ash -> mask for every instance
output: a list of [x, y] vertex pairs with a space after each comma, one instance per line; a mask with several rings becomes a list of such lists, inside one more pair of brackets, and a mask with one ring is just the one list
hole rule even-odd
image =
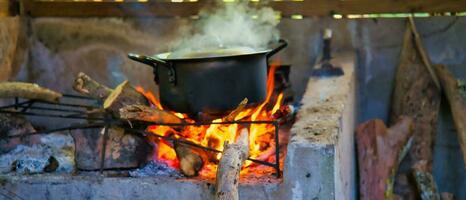
[[148, 177], [161, 176], [165, 176], [179, 178], [183, 177], [183, 175], [175, 169], [162, 162], [158, 161], [151, 161], [143, 167], [129, 172], [130, 177]]

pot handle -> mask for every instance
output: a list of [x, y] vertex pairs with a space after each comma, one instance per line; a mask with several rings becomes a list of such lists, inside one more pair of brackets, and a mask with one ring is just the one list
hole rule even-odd
[[275, 54], [277, 53], [288, 45], [288, 44], [285, 39], [280, 39], [278, 42], [277, 46], [272, 49], [266, 56], [268, 57], [266, 58], [269, 58]]
[[168, 64], [166, 61], [159, 59], [147, 56], [131, 53], [129, 53], [128, 55], [128, 59], [129, 58], [136, 61], [146, 64], [154, 68], [156, 68], [157, 65], [155, 64], [159, 64], [163, 65], [168, 66]]
[[152, 57], [137, 54], [131, 53], [129, 53], [127, 57], [131, 59], [151, 66], [154, 70], [154, 75], [157, 74], [155, 78], [155, 82], [158, 84], [159, 83], [158, 79], [157, 68], [158, 65], [161, 65], [167, 68], [168, 68], [168, 78], [169, 82], [175, 85], [176, 83], [176, 74], [174, 68], [173, 68], [171, 63], [163, 60]]

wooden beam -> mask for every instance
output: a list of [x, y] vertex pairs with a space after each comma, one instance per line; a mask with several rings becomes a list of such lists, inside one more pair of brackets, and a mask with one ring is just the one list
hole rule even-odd
[[[34, 17], [176, 17], [187, 17], [198, 14], [199, 10], [207, 4], [211, 4], [206, 0], [199, 0], [195, 2], [170, 2], [166, 1], [130, 2], [117, 2], [103, 1], [99, 2], [89, 1], [78, 2], [68, 1], [44, 1], [22, 0], [24, 10], [23, 12]], [[466, 12], [466, 0], [348, 0], [344, 1], [338, 0], [306, 0], [304, 1], [273, 1], [269, 3], [271, 7], [280, 12], [282, 16], [300, 15], [305, 16], [327, 16], [333, 14], [340, 14], [344, 15], [351, 14], [401, 13], [423, 12], [430, 13], [459, 12]], [[258, 5], [258, 3], [250, 3], [254, 5]]]
[[25, 0], [23, 6], [25, 14], [35, 17], [172, 17], [176, 16], [183, 17], [188, 17], [197, 14], [204, 3], [199, 2], [185, 2], [181, 3], [163, 2], [77, 2], [69, 1], [65, 2], [51, 1], [35, 1]]

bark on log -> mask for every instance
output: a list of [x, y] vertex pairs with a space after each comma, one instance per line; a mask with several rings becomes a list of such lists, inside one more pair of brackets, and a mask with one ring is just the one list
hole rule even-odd
[[154, 123], [181, 123], [184, 121], [173, 114], [167, 111], [158, 109], [143, 105], [128, 105], [126, 106], [125, 106], [119, 110], [119, 115], [121, 119], [125, 119], [131, 121], [138, 121]]
[[466, 169], [466, 116], [466, 85], [461, 81], [455, 78], [448, 70], [445, 66], [441, 65], [436, 65], [435, 70], [439, 78], [444, 92], [449, 102], [456, 130], [463, 155], [463, 160]]
[[206, 153], [201, 151], [203, 150], [199, 150], [185, 144], [177, 142], [174, 143], [174, 148], [176, 152], [176, 154], [180, 164], [180, 169], [183, 174], [188, 177], [190, 177], [197, 176], [199, 171], [201, 170], [204, 164], [204, 163], [202, 155]]
[[413, 135], [413, 120], [408, 117], [401, 117], [397, 123], [388, 129], [382, 121], [377, 119], [366, 122], [358, 126], [356, 133], [356, 137], [360, 177], [360, 187], [361, 199], [374, 200], [392, 199], [393, 191], [393, 182], [395, 174], [402, 156], [403, 149], [409, 144], [408, 140]]
[[57, 103], [62, 96], [62, 94], [40, 86], [36, 84], [20, 82], [4, 82], [0, 84], [0, 98], [10, 98], [17, 97], [22, 98], [39, 100]]
[[407, 181], [411, 173], [411, 169], [417, 162], [425, 162], [430, 173], [432, 168], [433, 156], [433, 147], [441, 98], [439, 89], [437, 87], [434, 79], [429, 70], [430, 66], [429, 60], [423, 52], [422, 45], [418, 36], [412, 36], [415, 32], [413, 23], [409, 21], [404, 37], [404, 41], [396, 76], [391, 109], [390, 124], [392, 124], [401, 116], [408, 116], [413, 118], [415, 127], [412, 146], [406, 158], [402, 163], [400, 168], [399, 177], [396, 182], [395, 191], [405, 199], [410, 199], [414, 197], [416, 193], [416, 189], [415, 185]]
[[413, 175], [419, 192], [422, 200], [440, 200], [440, 195], [438, 191], [437, 186], [431, 173], [428, 172], [424, 165], [421, 164], [419, 167], [415, 166], [414, 168]]
[[114, 116], [119, 117], [119, 113], [120, 109], [128, 105], [149, 105], [149, 103], [145, 96], [137, 91], [136, 90], [135, 88], [130, 85], [128, 81], [124, 81], [124, 82], [117, 86], [104, 101], [104, 109], [105, 109], [114, 115]]
[[77, 76], [76, 78], [73, 86], [74, 90], [80, 93], [89, 97], [97, 99], [104, 100], [108, 97], [113, 90], [104, 85], [100, 84], [84, 73], [80, 72]]
[[239, 198], [238, 188], [241, 168], [244, 162], [249, 156], [249, 150], [248, 129], [242, 129], [236, 143], [230, 144], [224, 144], [224, 150], [218, 166], [216, 178], [216, 189], [215, 200], [238, 200]]

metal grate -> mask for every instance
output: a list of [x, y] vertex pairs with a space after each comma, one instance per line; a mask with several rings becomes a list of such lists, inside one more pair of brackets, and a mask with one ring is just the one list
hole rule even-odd
[[[108, 137], [108, 128], [112, 125], [118, 125], [122, 127], [127, 131], [139, 134], [146, 136], [150, 135], [164, 139], [169, 141], [182, 143], [194, 147], [217, 153], [222, 153], [221, 151], [194, 143], [181, 138], [176, 138], [169, 136], [164, 136], [152, 133], [142, 129], [127, 127], [127, 122], [112, 118], [110, 114], [104, 114], [104, 117], [88, 117], [89, 109], [97, 109], [101, 108], [101, 102], [84, 96], [64, 94], [59, 103], [53, 103], [36, 100], [21, 100], [18, 98], [14, 98], [14, 103], [0, 107], [0, 113], [14, 114], [38, 117], [65, 119], [87, 120], [85, 122], [70, 124], [60, 128], [46, 130], [11, 136], [2, 139], [9, 139], [28, 136], [38, 134], [47, 134], [61, 131], [81, 129], [105, 128], [102, 143], [102, 148], [106, 149]], [[248, 158], [249, 160], [258, 164], [271, 167], [275, 169], [277, 179], [281, 176], [280, 170], [279, 133], [279, 121], [232, 121], [230, 122], [210, 122], [188, 123], [147, 123], [147, 125], [152, 125], [176, 127], [185, 126], [197, 126], [217, 124], [239, 124], [243, 125], [258, 124], [270, 124], [274, 126], [274, 140], [276, 148], [275, 153], [275, 163]], [[105, 151], [102, 151], [100, 171], [102, 174], [104, 167]], [[79, 104], [69, 102], [75, 102], [80, 101], [86, 102]]]

